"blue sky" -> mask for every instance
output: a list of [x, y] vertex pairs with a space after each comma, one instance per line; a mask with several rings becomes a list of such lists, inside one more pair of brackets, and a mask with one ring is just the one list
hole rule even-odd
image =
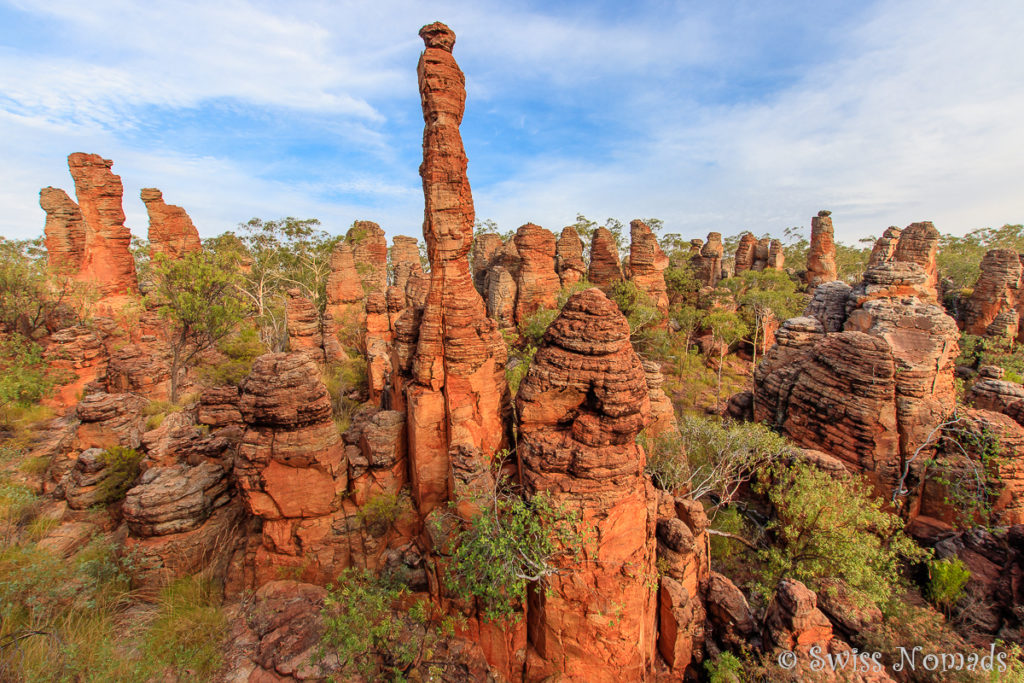
[[422, 127], [414, 66], [422, 47], [417, 30], [434, 19], [447, 22], [459, 36], [454, 54], [467, 75], [468, 101], [463, 133], [478, 216], [510, 229], [531, 221], [557, 231], [582, 212], [594, 219], [660, 217], [669, 231], [696, 238], [714, 229], [729, 235], [746, 229], [780, 235], [787, 226], [806, 226], [819, 208], [832, 209], [839, 239], [847, 241], [926, 219], [947, 233], [1024, 221], [1024, 60], [1019, 57], [1024, 5], [1014, 1], [770, 2], [467, 2], [137, 2], [50, 0], [45, 3], [0, 1], [0, 177], [0, 236], [25, 237], [40, 234], [45, 217], [37, 205], [39, 188], [50, 184], [73, 191], [65, 157], [75, 150], [103, 154], [124, 180], [127, 224], [144, 237], [147, 220], [138, 189], [159, 186], [168, 202], [186, 207], [203, 236], [213, 236], [250, 218], [317, 217], [330, 232], [341, 232], [355, 219], [377, 220], [390, 234], [420, 234], [423, 196], [418, 175]]

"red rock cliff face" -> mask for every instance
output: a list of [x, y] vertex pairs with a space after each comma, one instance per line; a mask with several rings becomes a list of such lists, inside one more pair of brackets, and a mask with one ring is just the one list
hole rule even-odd
[[656, 495], [643, 474], [645, 455], [634, 439], [649, 419], [650, 405], [644, 367], [629, 342], [629, 325], [617, 308], [600, 290], [593, 288], [572, 296], [548, 331], [517, 396], [523, 483], [528, 493], [548, 492], [560, 503], [580, 512], [594, 542], [569, 573], [550, 578], [549, 591], [534, 591], [528, 605], [529, 650], [525, 679], [538, 681], [554, 674], [567, 681], [615, 681], [644, 679], [653, 657], [655, 596], [652, 581], [655, 552]]
[[834, 237], [834, 230], [830, 211], [822, 210], [812, 220], [810, 246], [807, 261], [807, 267], [805, 278], [807, 285], [812, 288], [824, 283], [837, 279], [836, 252]]
[[104, 296], [137, 291], [138, 285], [134, 263], [130, 250], [131, 233], [124, 223], [125, 218], [122, 207], [123, 188], [120, 177], [110, 172], [113, 162], [94, 154], [74, 153], [68, 157], [69, 169], [74, 180], [79, 207], [85, 224], [85, 248], [79, 279], [96, 282]]
[[152, 256], [163, 255], [172, 259], [178, 259], [190, 253], [201, 251], [202, 247], [198, 232], [185, 210], [178, 206], [165, 204], [161, 191], [154, 188], [143, 188], [140, 194], [149, 216], [149, 238]]
[[465, 104], [465, 78], [452, 55], [455, 35], [445, 24], [434, 23], [420, 29], [426, 47], [417, 68], [425, 126], [423, 140], [424, 159], [420, 169], [425, 197], [424, 237], [431, 266], [430, 285], [420, 324], [418, 342], [412, 364], [412, 383], [407, 389], [410, 464], [413, 494], [422, 515], [449, 497], [450, 451], [459, 447], [474, 449], [485, 459], [501, 448], [505, 437], [501, 416], [506, 387], [504, 378], [505, 346], [494, 321], [487, 318], [482, 299], [474, 288], [468, 262], [475, 217], [467, 171], [467, 161], [459, 131]]
[[86, 230], [79, 206], [62, 190], [51, 186], [40, 190], [40, 205], [46, 213], [44, 232], [49, 265], [54, 269], [73, 274], [77, 274], [80, 270], [85, 253]]
[[751, 232], [746, 232], [742, 234], [735, 253], [735, 273], [738, 275], [744, 271], [751, 270], [754, 262], [755, 255], [755, 251], [758, 241]]
[[702, 243], [699, 239], [691, 240], [691, 259], [697, 280], [704, 286], [714, 287], [722, 277], [723, 248], [721, 234], [717, 232], [710, 232], [706, 243]]

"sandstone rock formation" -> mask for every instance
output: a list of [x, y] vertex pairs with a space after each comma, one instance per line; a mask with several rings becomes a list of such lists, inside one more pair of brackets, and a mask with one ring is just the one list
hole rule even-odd
[[153, 188], [143, 188], [140, 194], [149, 216], [149, 227], [148, 234], [152, 256], [162, 255], [172, 259], [177, 259], [190, 253], [201, 251], [202, 247], [198, 232], [185, 210], [178, 206], [165, 204], [160, 190]]
[[755, 258], [755, 251], [758, 241], [756, 237], [750, 232], [744, 232], [741, 237], [735, 253], [735, 272], [737, 275], [748, 270], [752, 269]]
[[930, 221], [914, 223], [906, 227], [900, 234], [892, 260], [897, 262], [914, 263], [920, 266], [927, 275], [927, 286], [937, 291], [938, 279], [936, 259], [940, 234]]
[[[532, 593], [528, 604], [529, 653], [526, 666], [526, 680], [537, 680], [557, 672], [567, 680], [641, 680], [649, 668], [654, 641], [654, 595], [644, 577], [652, 575], [655, 552], [653, 494], [643, 476], [644, 453], [635, 443], [635, 436], [648, 420], [650, 405], [644, 370], [629, 342], [629, 326], [617, 307], [600, 290], [593, 288], [573, 295], [548, 330], [517, 396], [523, 483], [529, 495], [544, 492], [582, 514], [583, 522], [592, 532], [597, 547], [588, 548], [572, 574], [549, 577], [549, 591]], [[619, 605], [617, 623], [605, 613], [609, 598]]]
[[69, 198], [65, 191], [54, 187], [45, 187], [40, 192], [40, 206], [46, 213], [46, 222], [44, 228], [46, 249], [50, 268], [71, 274], [77, 274], [81, 268], [85, 253], [86, 229], [82, 215], [77, 204]]
[[895, 226], [890, 226], [876, 242], [873, 246], [872, 252], [869, 259], [869, 267], [893, 260], [898, 242], [902, 231]]
[[980, 266], [981, 272], [968, 301], [964, 315], [964, 331], [969, 334], [1002, 338], [1020, 338], [1024, 332], [1020, 325], [1020, 317], [1024, 302], [1024, 259], [1012, 249], [995, 249], [987, 252]]
[[484, 233], [476, 236], [473, 245], [471, 258], [474, 286], [482, 297], [487, 297], [486, 282], [486, 277], [491, 267], [495, 265], [497, 254], [501, 249], [503, 245], [501, 237], [494, 233]]
[[603, 227], [599, 227], [594, 232], [591, 245], [591, 256], [588, 273], [588, 278], [591, 284], [600, 288], [608, 294], [611, 290], [612, 286], [623, 279], [622, 270], [618, 248], [615, 238], [609, 230]]
[[583, 244], [574, 226], [566, 226], [562, 231], [556, 245], [556, 267], [560, 280], [561, 287], [567, 287], [583, 280], [587, 274], [587, 268], [583, 258]]
[[94, 282], [104, 294], [119, 294], [136, 291], [138, 287], [137, 277], [130, 249], [131, 233], [124, 223], [122, 204], [123, 189], [120, 177], [110, 172], [113, 162], [93, 154], [73, 153], [68, 158], [69, 168], [74, 181], [79, 208], [85, 225], [84, 255], [78, 277], [83, 280]]
[[346, 240], [352, 245], [353, 257], [355, 261], [364, 293], [377, 292], [383, 293], [387, 286], [387, 274], [388, 252], [386, 237], [384, 232], [377, 223], [369, 221], [355, 221], [346, 235]]
[[714, 287], [722, 277], [723, 248], [721, 234], [717, 232], [710, 232], [706, 243], [702, 243], [698, 240], [691, 240], [691, 255], [694, 247], [699, 246], [699, 251], [696, 256], [691, 256], [691, 261], [694, 267], [695, 276], [701, 286]]
[[629, 266], [630, 278], [638, 288], [649, 296], [663, 316], [667, 316], [669, 304], [664, 272], [668, 265], [668, 258], [659, 245], [657, 239], [648, 225], [640, 220], [634, 220], [630, 222], [631, 238]]
[[837, 280], [836, 251], [834, 236], [834, 230], [830, 211], [822, 210], [812, 220], [810, 245], [805, 276], [805, 281], [810, 288], [816, 287], [822, 283]]
[[440, 22], [423, 27], [420, 32], [426, 46], [417, 69], [425, 125], [423, 140], [424, 159], [420, 169], [425, 197], [424, 237], [431, 266], [430, 285], [420, 323], [416, 350], [411, 369], [412, 381], [406, 390], [409, 420], [409, 451], [413, 495], [420, 513], [424, 515], [449, 497], [450, 454], [457, 446], [472, 449], [487, 460], [503, 446], [502, 401], [506, 390], [504, 374], [505, 346], [496, 324], [486, 316], [484, 304], [474, 288], [468, 261], [474, 226], [474, 212], [470, 187], [466, 173], [467, 161], [459, 131], [465, 105], [465, 78], [451, 54], [456, 35]]
[[[916, 262], [893, 261], [879, 263], [867, 271], [861, 284], [851, 289], [844, 285], [820, 283], [804, 317], [787, 320], [777, 335], [777, 342], [755, 371], [755, 420], [767, 420], [800, 445], [835, 455], [854, 471], [863, 472], [884, 499], [910, 497], [905, 513], [914, 515], [923, 482], [923, 461], [917, 449], [934, 450], [936, 428], [954, 411], [953, 364], [959, 349], [955, 322], [934, 302], [934, 289], [928, 286], [926, 269]], [[919, 242], [901, 252], [917, 257]]]
[[275, 578], [279, 567], [297, 567], [310, 579], [326, 580], [345, 565], [342, 558], [335, 558], [332, 547], [319, 543], [330, 530], [332, 514], [339, 510], [341, 493], [347, 489], [347, 467], [340, 437], [331, 417], [331, 399], [314, 363], [307, 355], [275, 353], [257, 357], [250, 375], [243, 384], [239, 408], [247, 427], [240, 446], [234, 473], [248, 513], [262, 519], [262, 541], [254, 558], [257, 583]]
[[515, 313], [517, 322], [522, 322], [539, 309], [556, 307], [560, 285], [560, 280], [555, 268], [556, 246], [556, 239], [553, 233], [539, 226], [529, 223], [518, 228], [514, 240], [521, 262], [516, 282], [516, 298]]
[[286, 315], [289, 349], [309, 354], [316, 362], [325, 363], [324, 352], [324, 337], [319, 316], [315, 306], [298, 288], [291, 288], [287, 293]]

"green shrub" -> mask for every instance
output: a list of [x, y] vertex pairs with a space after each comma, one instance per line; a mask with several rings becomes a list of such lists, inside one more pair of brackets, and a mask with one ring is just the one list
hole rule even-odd
[[971, 576], [970, 572], [958, 557], [936, 560], [931, 560], [928, 564], [928, 573], [929, 579], [926, 590], [927, 596], [934, 604], [944, 610], [948, 610], [961, 596], [965, 587]]
[[539, 346], [547, 329], [559, 314], [560, 309], [555, 309], [541, 308], [519, 323], [519, 330], [522, 343], [526, 345], [535, 347]]
[[727, 652], [721, 652], [717, 658], [705, 660], [704, 667], [707, 674], [709, 683], [743, 683], [747, 680], [744, 674], [744, 668], [741, 660], [731, 653]]
[[408, 499], [404, 499], [399, 493], [379, 493], [368, 500], [357, 512], [357, 517], [374, 537], [379, 537], [385, 534], [402, 512]]
[[0, 338], [0, 409], [16, 406], [26, 407], [36, 403], [46, 396], [55, 384], [54, 376], [49, 372], [47, 364], [43, 358], [41, 347], [17, 334], [4, 338]]
[[647, 455], [645, 471], [651, 476], [655, 486], [663, 490], [674, 492], [680, 491], [687, 482], [690, 470], [687, 460], [681, 436], [677, 433], [669, 432], [650, 438], [643, 431], [638, 437], [638, 443], [644, 447]]
[[775, 545], [758, 553], [764, 565], [759, 589], [766, 596], [770, 595], [781, 578], [788, 577], [804, 582], [813, 590], [820, 590], [819, 579], [841, 576], [851, 589], [851, 596], [862, 605], [873, 603], [884, 605], [897, 595], [899, 587], [905, 583], [901, 573], [901, 563], [925, 560], [928, 554], [902, 532], [903, 522], [899, 517], [883, 510], [881, 501], [872, 495], [870, 486], [857, 476], [839, 480], [810, 465], [798, 462], [793, 464], [778, 463], [757, 483], [756, 491], [766, 495], [775, 508], [775, 518], [767, 526], [774, 539]]
[[255, 328], [246, 326], [219, 343], [218, 349], [224, 357], [213, 363], [202, 366], [199, 371], [200, 377], [205, 381], [214, 385], [225, 385], [238, 386], [250, 373], [255, 359], [268, 351], [267, 346], [260, 340], [258, 332]]
[[[525, 499], [506, 489], [498, 489], [492, 500], [480, 500], [479, 511], [465, 525], [459, 520], [459, 528], [455, 535], [449, 571], [452, 589], [464, 600], [477, 599], [487, 620], [500, 620], [518, 616], [516, 609], [525, 600], [528, 585], [535, 584], [542, 586], [545, 578], [558, 571], [556, 562], [561, 561], [572, 564], [581, 554], [589, 532], [581, 526], [580, 515], [555, 502], [545, 491]], [[435, 519], [439, 535], [444, 532]]]
[[353, 352], [349, 359], [331, 366], [324, 379], [327, 388], [332, 400], [332, 412], [339, 432], [343, 433], [348, 430], [353, 415], [366, 396], [368, 385], [366, 358]]
[[114, 446], [104, 451], [101, 457], [105, 464], [106, 476], [98, 486], [100, 504], [107, 504], [115, 502], [123, 498], [128, 489], [132, 486], [139, 473], [139, 466], [143, 455], [134, 449], [120, 446]]
[[[332, 673], [339, 674], [331, 680], [350, 680], [358, 676], [368, 680], [404, 681], [414, 677], [410, 674], [427, 660], [433, 660], [417, 678], [434, 680], [434, 669], [444, 667], [444, 662], [436, 660], [435, 649], [443, 638], [453, 633], [452, 620], [444, 618], [439, 626], [431, 623], [436, 616], [429, 604], [421, 600], [413, 604], [407, 611], [403, 611], [402, 604], [409, 594], [409, 588], [374, 575], [370, 571], [351, 568], [343, 571], [334, 584], [329, 585], [322, 612], [324, 629], [314, 661]], [[337, 664], [330, 660], [337, 657]]]

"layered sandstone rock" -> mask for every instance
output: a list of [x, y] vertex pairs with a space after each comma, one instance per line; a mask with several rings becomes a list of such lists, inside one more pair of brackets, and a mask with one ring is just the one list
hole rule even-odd
[[655, 437], [665, 434], [677, 433], [678, 428], [674, 408], [671, 400], [663, 389], [664, 380], [659, 363], [645, 359], [643, 364], [651, 405], [651, 413], [649, 423], [646, 430], [648, 436]]
[[836, 249], [834, 238], [834, 230], [830, 211], [822, 210], [812, 220], [810, 245], [805, 276], [805, 281], [811, 289], [825, 282], [833, 281], [837, 278]]
[[735, 253], [735, 272], [737, 275], [753, 268], [755, 257], [755, 251], [758, 241], [756, 237], [750, 232], [744, 232], [741, 237]]
[[964, 315], [964, 331], [969, 334], [1005, 338], [1015, 338], [1020, 336], [1020, 303], [1024, 294], [1024, 261], [1017, 252], [1011, 249], [995, 249], [987, 252], [980, 266], [981, 272], [968, 301]]
[[[629, 325], [617, 308], [600, 290], [593, 288], [572, 296], [549, 329], [517, 396], [523, 483], [529, 495], [547, 491], [556, 501], [578, 511], [595, 542], [569, 574], [549, 577], [549, 591], [531, 593], [528, 608], [529, 652], [525, 678], [535, 681], [556, 672], [567, 680], [642, 680], [652, 663], [655, 597], [646, 578], [652, 574], [654, 559], [655, 496], [643, 474], [645, 456], [634, 440], [648, 420], [650, 404], [644, 370], [629, 342]], [[611, 618], [609, 600], [617, 603], [617, 619]]]
[[313, 303], [296, 288], [287, 290], [288, 299], [286, 305], [286, 316], [289, 350], [309, 354], [316, 362], [325, 363], [324, 350], [324, 337], [320, 317]]
[[324, 314], [322, 342], [326, 361], [337, 362], [346, 360], [347, 356], [342, 343], [342, 338], [351, 343], [362, 320], [364, 295], [361, 278], [356, 264], [351, 243], [346, 240], [340, 240], [332, 252], [329, 265], [330, 269], [326, 287], [326, 302]]
[[142, 188], [140, 195], [149, 215], [149, 225], [148, 234], [152, 256], [162, 255], [171, 259], [178, 259], [190, 253], [201, 251], [202, 247], [198, 232], [185, 210], [178, 206], [165, 204], [160, 190], [153, 188]]
[[699, 246], [699, 251], [696, 256], [691, 257], [695, 275], [701, 286], [714, 287], [722, 277], [722, 270], [723, 248], [721, 234], [717, 232], [710, 232], [708, 236], [707, 242], [702, 244], [700, 240], [691, 240], [691, 255], [694, 247]]
[[869, 260], [869, 267], [893, 260], [898, 242], [902, 231], [895, 226], [890, 226], [874, 244]]
[[368, 401], [374, 405], [380, 406], [386, 397], [390, 397], [390, 383], [393, 372], [391, 350], [394, 336], [387, 308], [385, 295], [380, 292], [374, 292], [367, 296], [366, 307], [366, 315], [365, 344], [367, 364], [368, 394]]
[[776, 239], [772, 239], [770, 243], [768, 259], [764, 269], [783, 270], [785, 261], [785, 255], [784, 248], [780, 240]]
[[989, 410], [1005, 414], [1024, 426], [1024, 386], [1016, 383], [1002, 380], [1002, 369], [998, 367], [999, 373], [991, 372], [993, 368], [983, 367], [979, 373], [982, 377], [968, 389], [965, 399], [967, 403], [980, 409]]
[[566, 226], [562, 231], [556, 245], [556, 267], [562, 287], [567, 287], [582, 281], [587, 275], [587, 268], [583, 258], [583, 244], [574, 226]]
[[668, 258], [660, 247], [656, 238], [649, 226], [640, 220], [634, 220], [630, 222], [631, 239], [629, 265], [630, 277], [637, 287], [651, 298], [662, 315], [667, 316], [669, 303], [664, 273], [668, 265]]
[[927, 287], [937, 291], [938, 278], [936, 260], [940, 234], [930, 221], [914, 223], [906, 227], [900, 234], [892, 259], [893, 261], [918, 264], [927, 275]]
[[529, 222], [519, 228], [514, 238], [517, 251], [521, 259], [521, 264], [516, 283], [517, 289], [515, 311], [517, 322], [521, 322], [541, 308], [554, 308], [557, 303], [560, 281], [555, 268], [556, 246], [556, 238], [552, 232]]
[[131, 233], [124, 223], [125, 216], [122, 207], [123, 188], [120, 177], [110, 172], [113, 162], [93, 154], [73, 153], [68, 158], [69, 168], [74, 181], [79, 208], [85, 225], [84, 254], [79, 275], [80, 279], [95, 283], [105, 295], [119, 294], [138, 290], [138, 284], [133, 258], [130, 251]]
[[40, 206], [46, 213], [46, 222], [44, 228], [46, 250], [50, 267], [65, 273], [77, 274], [81, 268], [85, 253], [86, 230], [83, 218], [78, 206], [67, 194], [64, 190], [47, 186], [40, 191]]
[[842, 460], [849, 469], [866, 474], [880, 496], [908, 504], [902, 510], [910, 517], [916, 516], [923, 480], [924, 454], [934, 453], [938, 428], [953, 412], [955, 405], [953, 374], [959, 336], [956, 324], [935, 301], [935, 289], [929, 285], [930, 236], [923, 223], [908, 231], [912, 241], [901, 252], [926, 263], [882, 259], [865, 273], [863, 282], [852, 288], [837, 282], [819, 284], [803, 318], [786, 321], [778, 334], [778, 342], [755, 372], [755, 420], [768, 420], [801, 446], [822, 451]]
[[340, 563], [331, 546], [323, 547], [320, 542], [330, 529], [331, 517], [340, 507], [340, 494], [347, 489], [347, 466], [340, 437], [331, 417], [331, 399], [314, 362], [305, 354], [272, 353], [257, 358], [250, 375], [243, 384], [239, 408], [246, 426], [235, 468], [235, 476], [248, 512], [263, 519], [262, 542], [255, 555], [255, 571], [258, 583], [274, 578], [278, 567], [299, 567], [310, 577], [327, 579]]
[[591, 255], [588, 273], [588, 278], [591, 284], [600, 288], [607, 293], [611, 291], [612, 286], [623, 279], [622, 270], [618, 248], [615, 238], [609, 230], [603, 227], [599, 227], [594, 232], [591, 247]]
[[378, 224], [370, 221], [355, 221], [347, 233], [346, 240], [352, 245], [353, 257], [356, 264], [362, 288], [364, 293], [378, 292], [383, 293], [387, 286], [388, 247], [385, 234]]
[[503, 245], [501, 237], [494, 233], [484, 233], [476, 236], [473, 243], [471, 259], [474, 285], [480, 295], [486, 297], [487, 293], [486, 284], [486, 278], [490, 268], [494, 266], [497, 256]]
[[992, 519], [1003, 525], [1024, 524], [1024, 466], [1019, 457], [1024, 451], [1024, 426], [1004, 414], [988, 410], [968, 410], [960, 410], [945, 428], [945, 437], [938, 454], [929, 466], [920, 514], [961, 528], [986, 521], [978, 513], [978, 505], [991, 507]]
[[459, 131], [465, 105], [465, 78], [452, 55], [455, 35], [445, 24], [434, 23], [420, 29], [426, 47], [417, 68], [424, 122], [422, 177], [425, 200], [424, 235], [431, 267], [430, 285], [420, 322], [416, 351], [411, 368], [411, 384], [406, 388], [409, 422], [409, 446], [412, 489], [419, 512], [424, 515], [449, 497], [450, 453], [459, 446], [474, 449], [483, 458], [490, 458], [503, 445], [502, 403], [506, 388], [504, 375], [505, 345], [494, 321], [487, 317], [483, 301], [474, 288], [468, 261], [473, 236], [474, 214], [471, 191], [466, 173], [467, 161]]

